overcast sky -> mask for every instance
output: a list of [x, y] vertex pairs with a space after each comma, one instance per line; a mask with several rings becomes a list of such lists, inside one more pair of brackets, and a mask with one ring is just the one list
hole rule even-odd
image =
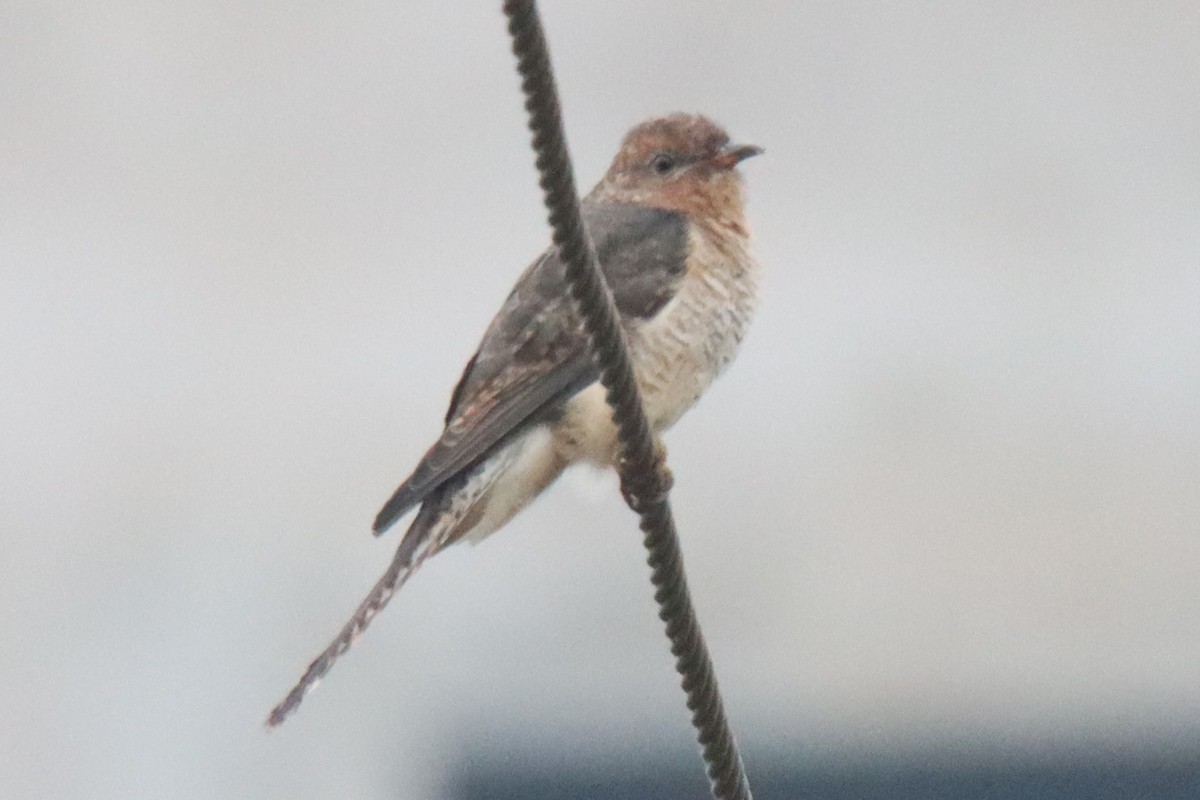
[[[288, 725], [268, 736], [260, 722], [384, 569], [397, 539], [372, 540], [369, 520], [435, 437], [455, 379], [517, 274], [548, 240], [499, 4], [22, 2], [0, 4], [0, 607], [0, 785], [9, 797], [434, 798], [472, 758], [522, 757], [544, 747], [572, 762], [614, 752], [690, 749], [691, 733], [651, 597], [635, 523], [608, 476], [576, 472], [484, 546], [448, 551], [426, 567]], [[598, 180], [625, 130], [646, 117], [677, 110], [705, 112], [768, 153], [744, 165], [757, 252], [766, 269], [760, 313], [737, 364], [667, 437], [689, 574], [732, 719], [751, 758], [862, 759], [950, 747], [978, 751], [1192, 748], [1200, 738], [1200, 24], [1195, 2], [567, 3], [544, 4], [580, 186]]]

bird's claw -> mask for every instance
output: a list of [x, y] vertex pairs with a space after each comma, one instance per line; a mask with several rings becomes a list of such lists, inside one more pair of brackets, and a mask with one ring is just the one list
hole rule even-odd
[[650, 507], [665, 503], [674, 484], [674, 476], [666, 461], [666, 449], [661, 440], [656, 438], [654, 443], [655, 447], [655, 456], [652, 468], [632, 475], [628, 475], [628, 462], [622, 458], [621, 471], [621, 493], [627, 505], [637, 513], [641, 514]]

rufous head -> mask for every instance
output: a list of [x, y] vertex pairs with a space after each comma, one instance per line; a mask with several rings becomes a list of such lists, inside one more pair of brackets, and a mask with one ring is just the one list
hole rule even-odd
[[736, 168], [741, 161], [764, 152], [757, 146], [731, 144], [729, 135], [711, 120], [701, 115], [679, 113], [643, 122], [629, 131], [604, 178], [593, 193], [595, 199], [608, 202], [634, 203], [683, 212], [698, 219], [740, 225], [742, 220], [740, 178]]

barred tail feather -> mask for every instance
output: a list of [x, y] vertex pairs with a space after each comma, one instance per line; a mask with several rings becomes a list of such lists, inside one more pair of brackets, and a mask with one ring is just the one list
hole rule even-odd
[[440, 503], [431, 498], [422, 508], [400, 545], [389, 567], [333, 641], [309, 666], [300, 679], [284, 699], [270, 713], [266, 722], [267, 728], [279, 727], [299, 706], [305, 697], [331, 669], [334, 664], [359, 638], [374, 618], [388, 603], [394, 595], [429, 556], [435, 552], [442, 537], [432, 534], [433, 523], [438, 515]]
[[[280, 704], [273, 709], [266, 722], [268, 727], [277, 727], [296, 709], [307, 695], [351, 646], [404, 583], [428, 557], [463, 537], [479, 538], [498, 528], [547, 485], [564, 467], [555, 457], [547, 430], [539, 429], [516, 440], [467, 474], [442, 485], [426, 496], [420, 509], [402, 540], [390, 566], [334, 640], [310, 665], [299, 681]], [[518, 471], [523, 477], [508, 488], [500, 502], [491, 503], [489, 498], [513, 465], [519, 462], [525, 467]]]

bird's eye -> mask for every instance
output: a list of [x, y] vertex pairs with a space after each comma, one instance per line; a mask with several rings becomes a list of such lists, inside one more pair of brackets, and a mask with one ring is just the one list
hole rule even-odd
[[669, 154], [661, 153], [656, 155], [651, 159], [650, 164], [651, 168], [659, 175], [665, 175], [672, 171], [676, 165], [676, 159]]

